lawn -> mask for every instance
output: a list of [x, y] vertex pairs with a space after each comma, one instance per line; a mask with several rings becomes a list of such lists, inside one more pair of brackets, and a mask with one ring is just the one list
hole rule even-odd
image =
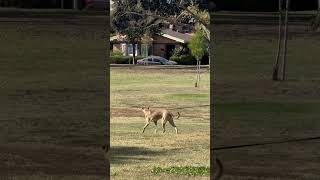
[[[195, 74], [195, 70], [139, 67], [130, 68], [126, 67], [111, 67], [111, 152], [112, 156], [111, 161], [111, 179], [118, 179], [209, 179], [209, 172], [210, 160], [209, 148], [210, 137], [209, 106], [204, 106], [209, 104], [209, 74], [207, 69], [202, 74], [202, 81], [199, 89], [194, 87]], [[145, 122], [143, 114], [140, 108], [145, 105], [171, 109], [173, 113], [180, 112], [182, 116], [175, 121], [180, 133], [176, 135], [173, 128], [167, 123], [166, 133], [162, 133], [159, 125], [157, 134], [154, 133], [154, 125], [152, 124], [147, 128], [144, 134], [141, 133]]]
[[0, 95], [0, 179], [10, 177], [17, 179], [106, 179], [106, 165], [101, 147], [107, 141], [104, 133], [106, 129], [105, 108], [105, 87], [106, 75], [104, 67], [105, 61], [105, 21], [106, 17], [94, 16], [79, 16], [70, 14], [63, 16], [62, 12], [57, 16], [53, 13], [48, 15], [44, 12], [35, 15], [31, 12], [19, 17], [1, 12], [0, 21]]
[[[276, 82], [271, 80], [272, 70], [277, 48], [277, 28], [276, 23], [264, 24], [260, 22], [248, 24], [245, 18], [236, 20], [230, 19], [233, 23], [229, 23], [228, 18], [218, 24], [212, 24], [215, 44], [214, 75], [214, 92], [215, 126], [213, 130], [216, 135], [215, 143], [217, 147], [271, 141], [318, 136], [320, 135], [320, 65], [319, 58], [320, 34], [316, 32], [310, 32], [306, 22], [299, 22], [291, 23], [289, 27], [287, 81], [283, 82]], [[293, 179], [319, 179], [320, 175], [319, 171], [320, 141], [311, 141], [307, 142], [250, 147], [238, 149], [216, 151], [225, 166], [224, 180], [245, 180], [250, 179], [254, 180]]]

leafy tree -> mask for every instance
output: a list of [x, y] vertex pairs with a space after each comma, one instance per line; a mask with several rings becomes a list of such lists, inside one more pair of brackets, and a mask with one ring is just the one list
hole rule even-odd
[[204, 32], [200, 30], [198, 30], [192, 38], [188, 46], [191, 51], [192, 55], [193, 55], [196, 57], [197, 61], [197, 76], [196, 80], [195, 87], [198, 87], [200, 83], [200, 71], [201, 59], [207, 52], [208, 54], [208, 47], [209, 45], [207, 40], [206, 40]]
[[[126, 35], [126, 37], [130, 44], [132, 44], [133, 50], [133, 62], [136, 63], [136, 48], [135, 44], [141, 43], [142, 37], [146, 34], [150, 34], [159, 33], [160, 29], [159, 27], [160, 23], [158, 23], [156, 18], [152, 17], [144, 17], [139, 14], [143, 13], [145, 10], [141, 0], [117, 0], [119, 1], [114, 1], [111, 14], [112, 19], [111, 20], [111, 25], [114, 31], [122, 35]], [[127, 13], [131, 11], [133, 13]]]
[[[147, 33], [150, 35], [160, 32], [161, 25], [168, 23], [184, 25], [190, 23], [191, 19], [195, 21], [197, 25], [204, 33], [206, 40], [210, 42], [210, 35], [209, 26], [210, 22], [209, 15], [208, 11], [205, 11], [197, 6], [195, 6], [201, 2], [200, 0], [118, 0], [114, 2], [112, 9], [112, 18], [111, 22], [116, 32], [126, 35], [130, 43], [134, 44], [141, 41], [142, 36]], [[134, 48], [134, 60], [135, 58], [135, 45]]]

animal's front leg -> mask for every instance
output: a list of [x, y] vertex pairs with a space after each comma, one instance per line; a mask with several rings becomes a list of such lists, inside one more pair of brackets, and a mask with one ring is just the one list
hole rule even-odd
[[144, 132], [146, 128], [150, 123], [148, 121], [143, 128], [142, 134], [143, 132], [144, 134]]
[[163, 133], [165, 133], [165, 122], [162, 123]]

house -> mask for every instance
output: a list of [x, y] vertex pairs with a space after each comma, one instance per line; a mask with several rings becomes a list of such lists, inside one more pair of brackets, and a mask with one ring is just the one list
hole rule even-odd
[[[169, 59], [171, 56], [175, 48], [187, 48], [188, 41], [190, 41], [193, 34], [189, 32], [190, 33], [176, 30], [171, 25], [170, 28], [162, 30], [160, 34], [155, 35], [151, 37], [148, 44], [143, 43], [144, 41], [143, 39], [140, 44], [135, 44], [136, 48], [135, 55], [140, 56], [145, 56], [151, 55], [160, 56]], [[127, 42], [126, 37], [127, 36], [118, 35], [110, 37], [110, 41], [111, 45], [110, 47], [112, 52], [121, 52], [125, 56], [133, 56], [133, 45]]]

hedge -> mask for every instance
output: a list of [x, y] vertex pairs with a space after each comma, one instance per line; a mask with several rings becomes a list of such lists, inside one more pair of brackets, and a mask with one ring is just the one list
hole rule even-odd
[[[195, 57], [191, 55], [182, 55], [178, 57], [177, 56], [173, 56], [169, 59], [172, 61], [175, 61], [176, 62], [180, 65], [196, 65], [197, 63], [197, 61]], [[207, 65], [209, 64], [209, 60], [207, 55], [205, 55], [201, 60], [201, 65]]]
[[196, 65], [197, 63], [196, 58], [194, 56], [188, 55], [182, 55], [178, 57], [177, 56], [173, 56], [169, 59], [172, 61], [174, 61], [181, 65]]
[[[130, 59], [130, 63], [132, 63], [132, 61], [133, 57], [131, 56], [110, 56], [110, 64], [129, 64], [129, 57]], [[138, 56], [137, 55], [136, 60], [142, 59], [144, 57]]]

